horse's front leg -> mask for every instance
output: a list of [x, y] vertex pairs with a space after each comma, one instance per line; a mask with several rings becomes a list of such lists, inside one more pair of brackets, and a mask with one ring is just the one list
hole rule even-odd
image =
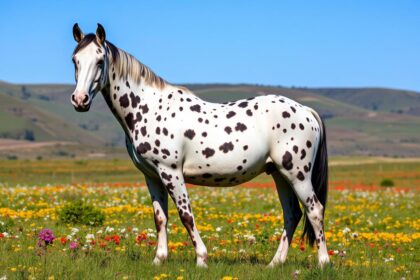
[[157, 248], [156, 255], [153, 261], [154, 264], [158, 265], [167, 259], [168, 255], [167, 232], [168, 210], [168, 194], [162, 182], [158, 179], [152, 179], [146, 177], [146, 181], [152, 201], [154, 210], [154, 218], [157, 231]]
[[207, 267], [207, 250], [201, 238], [197, 229], [193, 214], [188, 195], [182, 172], [180, 169], [174, 169], [169, 167], [163, 166], [159, 166], [159, 174], [168, 192], [175, 204], [182, 222], [190, 236], [193, 244], [195, 248], [197, 259], [197, 266], [202, 267]]

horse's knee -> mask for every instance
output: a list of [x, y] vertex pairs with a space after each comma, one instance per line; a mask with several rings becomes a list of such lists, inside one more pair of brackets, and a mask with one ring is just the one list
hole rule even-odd
[[318, 202], [311, 206], [306, 208], [306, 210], [308, 217], [310, 220], [322, 222], [323, 220], [324, 211], [324, 207]]
[[158, 233], [161, 232], [162, 228], [164, 230], [166, 228], [167, 222], [167, 217], [158, 209], [157, 209], [154, 215], [154, 217], [156, 228]]

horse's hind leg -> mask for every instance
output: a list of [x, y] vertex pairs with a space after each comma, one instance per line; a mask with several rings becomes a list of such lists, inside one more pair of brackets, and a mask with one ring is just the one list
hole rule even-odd
[[279, 246], [275, 255], [272, 260], [268, 266], [273, 267], [280, 263], [285, 263], [289, 247], [292, 241], [293, 235], [300, 220], [302, 216], [302, 212], [299, 205], [299, 202], [296, 195], [293, 190], [292, 186], [283, 178], [279, 171], [275, 171], [272, 175], [275, 181], [277, 190], [281, 204], [283, 209], [284, 227]]
[[326, 241], [324, 233], [324, 207], [319, 201], [315, 193], [309, 176], [309, 178], [302, 181], [300, 180], [293, 180], [293, 188], [298, 198], [304, 206], [305, 212], [312, 226], [313, 232], [317, 246], [318, 250], [318, 255], [319, 265], [321, 266], [329, 262], [329, 258], [326, 245]]

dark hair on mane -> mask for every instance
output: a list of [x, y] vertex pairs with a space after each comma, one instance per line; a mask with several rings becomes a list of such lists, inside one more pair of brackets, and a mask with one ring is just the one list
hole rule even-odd
[[[134, 57], [128, 53], [118, 48], [114, 45], [108, 41], [106, 41], [106, 52], [110, 55], [112, 63], [118, 76], [123, 79], [127, 80], [129, 76], [136, 82], [139, 83], [142, 77], [144, 79], [145, 83], [157, 86], [159, 88], [163, 88], [167, 84], [166, 81], [157, 75], [149, 68], [145, 65], [140, 62]], [[79, 43], [74, 50], [73, 55], [74, 55], [88, 45], [93, 42], [99, 47], [95, 34], [87, 34]]]

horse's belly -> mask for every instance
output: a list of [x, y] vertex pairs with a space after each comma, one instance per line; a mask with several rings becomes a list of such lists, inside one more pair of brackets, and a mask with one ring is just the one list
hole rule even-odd
[[217, 156], [207, 158], [207, 160], [201, 160], [198, 158], [186, 159], [183, 166], [183, 170], [185, 181], [192, 184], [211, 186], [231, 186], [246, 182], [252, 179], [265, 171], [267, 162], [270, 162], [266, 152], [255, 149], [246, 153], [242, 152], [229, 154], [220, 154]]

